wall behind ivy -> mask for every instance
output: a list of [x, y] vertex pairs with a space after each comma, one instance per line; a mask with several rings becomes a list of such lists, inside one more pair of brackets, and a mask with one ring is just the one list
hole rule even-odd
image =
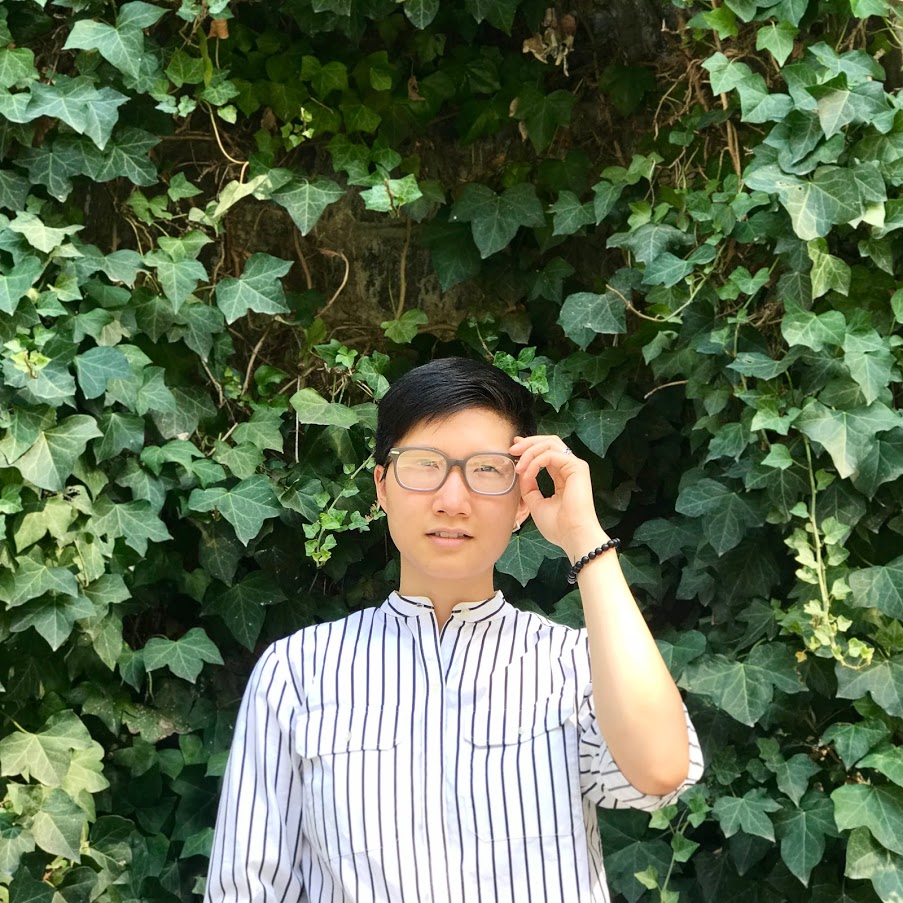
[[[591, 462], [602, 521], [625, 541], [624, 566], [701, 732], [709, 766], [703, 783], [661, 814], [606, 813], [601, 823], [610, 881], [620, 901], [898, 901], [903, 898], [903, 424], [900, 410], [903, 115], [898, 8], [885, 0], [727, 0], [723, 3], [578, 4], [556, 13], [534, 0], [285, 0], [231, 4], [14, 0], [0, 7], [0, 565], [0, 901], [189, 901], [202, 892], [218, 790], [243, 683], [259, 652], [273, 637], [380, 602], [398, 576], [371, 482], [375, 403], [396, 376], [434, 355], [461, 354], [490, 359], [534, 391], [543, 424]], [[528, 526], [515, 536], [500, 565], [500, 586], [515, 604], [579, 625], [579, 598], [564, 592], [565, 561]]]

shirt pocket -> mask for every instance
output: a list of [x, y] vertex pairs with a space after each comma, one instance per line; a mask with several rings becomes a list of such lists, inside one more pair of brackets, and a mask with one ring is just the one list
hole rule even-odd
[[326, 860], [382, 849], [386, 803], [379, 796], [395, 780], [397, 751], [404, 735], [399, 731], [397, 708], [373, 706], [342, 707], [330, 706], [307, 711], [296, 719], [294, 735], [295, 749], [300, 759], [303, 783], [303, 828], [305, 836]]
[[463, 798], [464, 828], [483, 841], [503, 841], [515, 839], [570, 836], [574, 833], [580, 807], [579, 774], [575, 712], [573, 706], [563, 707], [559, 694], [517, 711], [508, 710], [500, 717], [498, 712], [463, 730], [464, 769], [459, 772], [459, 792]]

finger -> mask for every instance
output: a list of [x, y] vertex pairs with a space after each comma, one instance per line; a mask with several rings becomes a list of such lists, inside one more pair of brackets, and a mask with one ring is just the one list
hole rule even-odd
[[540, 445], [548, 445], [551, 447], [566, 447], [562, 439], [556, 435], [548, 434], [542, 434], [526, 437], [515, 436], [511, 449], [511, 454], [522, 454], [529, 448]]
[[562, 489], [568, 477], [579, 472], [581, 468], [585, 463], [571, 455], [558, 450], [547, 449], [535, 453], [520, 472], [523, 478], [535, 481], [541, 469], [546, 469], [552, 478], [556, 491]]
[[537, 455], [549, 452], [555, 452], [571, 456], [572, 454], [564, 443], [558, 437], [550, 436], [548, 437], [541, 437], [542, 441], [534, 443], [522, 449], [517, 467], [518, 472], [524, 472]]

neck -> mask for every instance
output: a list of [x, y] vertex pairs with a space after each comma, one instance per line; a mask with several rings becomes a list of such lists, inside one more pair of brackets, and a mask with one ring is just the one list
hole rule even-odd
[[417, 596], [427, 598], [431, 601], [440, 630], [449, 618], [453, 609], [460, 604], [472, 604], [482, 602], [494, 595], [495, 591], [491, 578], [486, 584], [457, 586], [453, 583], [443, 582], [438, 585], [432, 582], [429, 586], [421, 585], [418, 581], [406, 580], [403, 574], [399, 587], [399, 594], [403, 596]]

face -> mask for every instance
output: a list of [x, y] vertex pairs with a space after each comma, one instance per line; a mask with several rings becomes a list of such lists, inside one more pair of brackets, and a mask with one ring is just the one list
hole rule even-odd
[[[452, 468], [440, 489], [427, 492], [410, 491], [397, 484], [393, 466], [389, 465], [383, 481], [384, 468], [378, 465], [375, 471], [377, 496], [387, 515], [390, 533], [401, 556], [401, 593], [436, 599], [437, 595], [452, 595], [460, 601], [477, 601], [493, 595], [493, 566], [505, 550], [516, 523], [522, 523], [528, 514], [517, 484], [510, 493], [500, 496], [479, 495], [468, 488], [459, 467]], [[493, 451], [507, 453], [517, 430], [509, 420], [484, 409], [466, 409], [441, 420], [416, 425], [396, 443], [397, 447], [410, 446], [438, 449], [450, 458], [461, 459], [478, 452]]]

